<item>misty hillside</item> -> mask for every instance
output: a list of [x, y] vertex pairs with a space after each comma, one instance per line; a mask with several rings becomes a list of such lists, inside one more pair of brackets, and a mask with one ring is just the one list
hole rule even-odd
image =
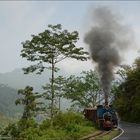
[[1, 83], [0, 88], [0, 112], [1, 114], [5, 114], [7, 116], [15, 116], [16, 114], [21, 112], [22, 110], [21, 106], [16, 106], [15, 104], [15, 100], [19, 97], [17, 93], [17, 90], [16, 90], [5, 85], [2, 85]]
[[[4, 84], [10, 87], [17, 89], [23, 88], [28, 85], [33, 86], [35, 90], [36, 90], [40, 91], [42, 86], [43, 85], [47, 83], [51, 75], [51, 72], [49, 71], [47, 71], [43, 73], [40, 75], [34, 74], [36, 73], [28, 74], [24, 74], [22, 70], [23, 69], [14, 69], [16, 70], [6, 73], [0, 73], [0, 84]], [[58, 74], [60, 75], [66, 75], [65, 72], [61, 71], [62, 72]]]
[[[15, 105], [14, 103], [18, 96], [17, 94], [17, 90], [23, 88], [24, 88], [28, 85], [33, 86], [35, 91], [39, 91], [38, 92], [42, 91], [42, 85], [46, 85], [44, 84], [49, 80], [51, 73], [47, 71], [47, 72], [42, 73], [41, 75], [33, 74], [24, 74], [22, 70], [20, 69], [19, 69], [14, 70], [14, 71], [2, 74], [0, 74], [0, 112], [4, 113], [4, 114], [9, 116], [13, 115], [13, 112], [16, 113], [20, 110], [21, 113], [21, 108], [20, 108], [16, 106]], [[70, 104], [68, 100], [64, 99], [62, 99], [61, 102], [61, 109], [64, 110], [69, 107]], [[62, 75], [66, 75], [63, 71], [59, 74]]]
[[45, 84], [48, 79], [49, 75], [48, 77], [49, 74], [45, 73], [41, 75], [31, 74], [27, 74], [29, 75], [22, 73], [24, 72], [20, 69], [16, 69], [16, 70], [6, 73], [2, 74], [0, 74], [0, 84], [4, 84], [8, 85], [8, 86], [16, 89], [23, 88], [28, 85], [30, 85], [34, 87], [36, 88], [34, 89], [40, 89], [42, 85], [41, 84], [41, 83]]

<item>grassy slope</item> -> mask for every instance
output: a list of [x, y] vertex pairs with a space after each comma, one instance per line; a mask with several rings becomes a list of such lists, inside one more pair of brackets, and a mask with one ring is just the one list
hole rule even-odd
[[52, 140], [50, 139], [57, 140], [78, 140], [82, 137], [89, 134], [93, 133], [98, 130], [94, 127], [92, 123], [84, 119], [83, 115], [78, 113], [71, 112], [67, 112], [65, 113], [61, 113], [58, 115], [52, 120], [47, 119], [42, 122], [38, 127], [30, 127], [30, 128], [25, 130], [21, 132], [19, 137], [17, 138], [21, 138], [24, 140]]

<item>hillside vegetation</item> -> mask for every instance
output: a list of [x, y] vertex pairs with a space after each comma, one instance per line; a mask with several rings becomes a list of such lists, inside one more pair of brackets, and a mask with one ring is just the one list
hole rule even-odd
[[81, 113], [68, 112], [66, 113], [60, 113], [57, 115], [52, 119], [48, 119], [44, 120], [41, 124], [37, 124], [34, 120], [30, 119], [30, 120], [24, 122], [24, 126], [27, 126], [28, 124], [28, 128], [23, 128], [22, 122], [23, 120], [18, 122], [18, 123], [11, 125], [5, 129], [5, 131], [0, 133], [4, 136], [8, 136], [9, 135], [11, 136], [13, 140], [20, 140], [18, 139], [27, 140], [47, 140], [51, 139], [62, 140], [78, 140], [82, 137], [90, 133], [94, 133], [97, 130], [96, 127], [93, 127], [93, 124], [90, 122], [84, 119], [83, 115], [79, 114]]
[[16, 90], [5, 85], [1, 84], [0, 87], [0, 113], [4, 114], [5, 115], [10, 117], [17, 116], [19, 112], [20, 114], [22, 110], [22, 107], [18, 106], [15, 105], [15, 101], [19, 96], [17, 94], [17, 90]]
[[115, 94], [115, 98], [114, 103], [122, 120], [128, 121], [131, 122], [140, 123], [140, 58], [138, 58], [132, 66], [127, 66], [123, 68], [123, 69], [119, 71], [119, 73], [123, 79], [123, 80], [119, 86], [115, 88], [114, 92]]
[[5, 114], [0, 113], [0, 132], [4, 127], [5, 129], [5, 125], [6, 126], [12, 121], [4, 115]]

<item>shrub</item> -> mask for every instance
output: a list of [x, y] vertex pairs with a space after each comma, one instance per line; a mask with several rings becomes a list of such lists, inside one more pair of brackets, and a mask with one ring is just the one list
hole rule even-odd
[[38, 140], [39, 138], [39, 129], [37, 128], [29, 128], [27, 129], [26, 129], [19, 134], [19, 139], [22, 140]]
[[[79, 113], [69, 112], [65, 112], [67, 113], [61, 113], [56, 116], [52, 119], [47, 119], [42, 122], [42, 124], [38, 125], [35, 121], [31, 119], [29, 120], [20, 120], [19, 122], [12, 125], [7, 128], [7, 135], [13, 136], [12, 137], [13, 139], [11, 140], [47, 140], [51, 139], [58, 140], [77, 140], [81, 137], [88, 134], [93, 132], [96, 130], [91, 122], [85, 120], [83, 116]], [[5, 132], [6, 134], [6, 131]]]
[[47, 119], [43, 121], [42, 124], [41, 123], [39, 127], [42, 131], [43, 130], [47, 128], [50, 128], [51, 124], [51, 120], [49, 119]]
[[79, 125], [78, 125], [74, 123], [69, 123], [65, 126], [65, 130], [69, 132], [79, 132], [80, 128]]
[[66, 124], [73, 124], [71, 123], [77, 124], [81, 124], [81, 126], [84, 122], [84, 117], [79, 113], [71, 112], [67, 112], [65, 113], [59, 113], [55, 118], [54, 116], [53, 122], [53, 126], [59, 126], [64, 128], [68, 125]]

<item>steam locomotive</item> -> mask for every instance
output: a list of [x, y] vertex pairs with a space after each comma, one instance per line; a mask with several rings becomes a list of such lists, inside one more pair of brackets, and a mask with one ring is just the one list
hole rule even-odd
[[118, 126], [118, 119], [117, 114], [115, 110], [111, 105], [107, 105], [103, 106], [104, 105], [99, 105], [95, 108], [88, 108], [84, 109], [84, 113], [85, 117], [86, 118], [91, 121], [98, 123], [100, 129], [105, 130], [109, 130]]

